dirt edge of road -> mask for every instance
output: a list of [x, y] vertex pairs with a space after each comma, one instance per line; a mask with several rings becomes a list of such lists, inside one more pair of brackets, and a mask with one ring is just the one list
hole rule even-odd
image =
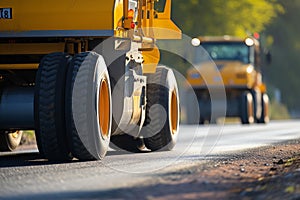
[[127, 191], [125, 196], [146, 199], [164, 199], [162, 200], [171, 199], [240, 199], [244, 200], [253, 199], [260, 199], [264, 200], [269, 199], [300, 199], [300, 141], [297, 140], [264, 147], [252, 149], [240, 153], [220, 155], [220, 159], [195, 166], [185, 169], [177, 170], [171, 173], [163, 174], [159, 182], [154, 184], [136, 187]]

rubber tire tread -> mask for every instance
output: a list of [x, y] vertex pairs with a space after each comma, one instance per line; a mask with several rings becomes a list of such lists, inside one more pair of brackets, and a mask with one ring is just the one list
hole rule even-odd
[[[248, 99], [247, 96], [249, 93], [252, 97], [252, 94], [250, 92], [246, 91], [242, 94], [241, 99], [241, 123], [244, 124], [251, 124], [250, 120], [249, 122], [249, 118], [248, 101], [247, 103]], [[252, 100], [252, 105], [253, 107], [251, 108], [255, 109], [254, 108], [253, 97]], [[254, 115], [254, 109], [253, 112], [252, 112]]]
[[[69, 68], [68, 73], [66, 84], [66, 110], [67, 116], [66, 114], [67, 133], [70, 138], [70, 143], [71, 151], [73, 156], [80, 160], [95, 160], [94, 156], [88, 151], [78, 134], [73, 117], [72, 110], [73, 87], [79, 70], [81, 66], [81, 71], [80, 78], [76, 81], [80, 81], [80, 84], [77, 84], [82, 88], [77, 88], [92, 95], [92, 85], [89, 85], [90, 80], [93, 76], [94, 71], [94, 67], [89, 66], [95, 66], [97, 61], [98, 57], [92, 57], [93, 59], [88, 60], [86, 59], [91, 52], [82, 52], [84, 53], [76, 54], [73, 58]], [[86, 120], [92, 121], [91, 113], [83, 112], [85, 113], [81, 113], [82, 121], [84, 124]], [[88, 61], [88, 67], [82, 67], [84, 61]], [[74, 98], [84, 98], [88, 95], [82, 95], [84, 96]], [[82, 105], [83, 109], [87, 107], [87, 105]]]
[[[168, 73], [169, 69], [165, 67], [158, 66], [155, 74], [151, 74], [147, 76], [147, 82], [150, 84], [147, 84], [147, 97], [146, 114], [145, 125], [150, 124], [150, 123], [154, 126], [147, 126], [145, 131], [151, 134], [158, 131], [155, 131], [161, 127], [161, 119], [160, 112], [153, 110], [153, 115], [150, 119], [149, 111], [152, 105], [159, 104], [164, 108], [167, 114], [169, 111], [169, 88], [165, 87]], [[161, 130], [153, 136], [144, 138], [144, 142], [146, 147], [152, 151], [163, 150], [170, 150], [174, 147], [169, 148], [169, 144], [172, 140], [169, 124], [169, 118], [168, 113], [167, 118]], [[156, 108], [151, 108], [154, 109]]]
[[[267, 120], [266, 121], [264, 114], [265, 116], [265, 108], [266, 110], [264, 103], [265, 105], [264, 95], [268, 95], [264, 93], [262, 95], [262, 101], [261, 99], [262, 107], [262, 112], [261, 117], [258, 121], [258, 123], [263, 124], [267, 124], [269, 121], [269, 115]], [[267, 97], [268, 99], [268, 96]]]
[[65, 84], [65, 80], [68, 63], [70, 56], [64, 53], [52, 53], [45, 56], [41, 61], [37, 72], [34, 98], [36, 137], [38, 148], [42, 156], [43, 156], [49, 160], [68, 160], [72, 159], [69, 148], [65, 132], [65, 115], [64, 110]]

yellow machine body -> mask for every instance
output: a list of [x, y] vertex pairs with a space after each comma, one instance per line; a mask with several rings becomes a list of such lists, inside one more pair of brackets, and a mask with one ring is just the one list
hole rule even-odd
[[[268, 97], [266, 93], [266, 86], [262, 80], [262, 72], [260, 47], [257, 39], [250, 37], [245, 39], [236, 37], [226, 36], [206, 36], [192, 39], [192, 44], [196, 47], [194, 48], [193, 63], [195, 65], [188, 69], [187, 74], [187, 80], [197, 98], [200, 111], [199, 124], [204, 123], [206, 121], [215, 122], [217, 118], [224, 117], [240, 117], [242, 123], [246, 124], [256, 122], [265, 124], [268, 120]], [[218, 96], [211, 100], [211, 91]], [[226, 111], [221, 109], [216, 109], [226, 105]], [[188, 123], [192, 123], [196, 119], [188, 119]], [[190, 108], [188, 112], [192, 113], [194, 109]], [[212, 101], [214, 104], [214, 112], [212, 106]], [[224, 113], [218, 113], [219, 111]]]
[[[156, 5], [158, 2], [153, 0], [149, 1], [143, 0], [108, 0], [102, 1], [96, 0], [84, 1], [76, 0], [50, 1], [28, 0], [24, 1], [18, 0], [1, 0], [0, 5], [0, 38], [9, 38], [9, 40], [0, 45], [0, 55], [45, 55], [52, 52], [61, 52], [74, 53], [87, 50], [83, 48], [91, 39], [112, 37], [121, 38], [128, 38], [133, 42], [140, 43], [140, 50], [145, 59], [145, 72], [150, 73], [155, 71], [155, 67], [159, 60], [159, 52], [155, 44], [155, 39], [180, 39], [181, 35], [181, 30], [170, 20], [171, 8], [171, 0], [167, 0], [161, 1], [164, 9], [157, 11]], [[36, 69], [39, 63], [19, 63], [0, 63], [0, 69]], [[13, 38], [59, 38], [64, 38], [58, 42], [39, 42], [35, 40], [34, 42], [19, 42]], [[5, 10], [6, 8], [9, 12], [9, 18], [1, 17]], [[134, 17], [127, 16], [130, 9], [134, 11]], [[74, 45], [81, 45], [80, 50], [74, 49]], [[124, 9], [127, 5], [128, 9]], [[84, 44], [81, 44], [84, 40]]]
[[[99, 1], [95, 0], [85, 1], [68, 0], [60, 1], [56, 0], [50, 1], [28, 0], [24, 1], [18, 0], [2, 0], [0, 4], [2, 8], [12, 8], [12, 19], [2, 20], [0, 22], [0, 32], [4, 31], [8, 34], [18, 36], [40, 37], [44, 35], [51, 36], [60, 36], [75, 35], [77, 30], [78, 34], [81, 31], [89, 31], [91, 35], [93, 31], [102, 31], [94, 34], [96, 35], [103, 36], [108, 35], [112, 36], [113, 26], [113, 17], [112, 13], [114, 6], [114, 1]], [[81, 36], [84, 36], [83, 32]]]
[[[265, 84], [261, 81], [262, 76], [260, 72], [255, 65], [258, 61], [259, 57], [258, 53], [255, 53], [254, 51], [258, 51], [259, 47], [258, 41], [252, 38], [253, 42], [253, 46], [249, 47], [253, 49], [253, 59], [256, 59], [250, 63], [245, 63], [241, 61], [237, 60], [217, 59], [211, 58], [211, 60], [206, 61], [199, 63], [197, 63], [195, 67], [190, 68], [187, 72], [187, 79], [191, 86], [197, 88], [217, 87], [234, 88], [243, 88], [254, 89], [258, 88], [264, 93], [266, 89]], [[245, 39], [234, 37], [227, 36], [221, 37], [208, 36], [206, 37], [198, 37], [202, 43], [213, 43], [217, 45], [219, 43], [224, 45], [237, 42], [244, 43]]]
[[[107, 100], [100, 106], [104, 108], [106, 104], [111, 104], [112, 112], [117, 113], [110, 122], [109, 113], [102, 122], [107, 122], [103, 129], [107, 131], [110, 124], [111, 135], [120, 135], [129, 132], [133, 137], [138, 137], [146, 119], [147, 91], [147, 76], [155, 74], [160, 58], [160, 53], [155, 41], [162, 39], [181, 39], [181, 30], [171, 21], [171, 0], [90, 0], [86, 1], [78, 0], [0, 0], [0, 7], [0, 130], [10, 131], [31, 129], [37, 129], [35, 120], [38, 105], [36, 91], [43, 90], [38, 86], [43, 75], [39, 70], [43, 68], [45, 58], [51, 58], [55, 62], [59, 62], [59, 69], [65, 70], [71, 68], [72, 62], [78, 56], [84, 56], [86, 52], [91, 52], [103, 57], [107, 69], [106, 92], [118, 88], [118, 95], [112, 95], [112, 101]], [[57, 76], [63, 76], [61, 80], [70, 75], [66, 70], [67, 75], [58, 72]], [[64, 58], [56, 57], [56, 54], [65, 56]], [[52, 89], [58, 91], [62, 86]], [[103, 99], [110, 99], [107, 95]], [[64, 104], [65, 99], [59, 102]], [[51, 81], [47, 78], [47, 84]], [[29, 119], [25, 123], [23, 119]], [[73, 80], [69, 79], [64, 82]]]

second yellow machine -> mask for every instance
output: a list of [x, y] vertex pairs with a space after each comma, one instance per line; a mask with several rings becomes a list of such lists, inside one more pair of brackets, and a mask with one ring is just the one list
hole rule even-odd
[[[189, 123], [194, 122], [204, 123], [205, 121], [216, 122], [217, 117], [238, 117], [243, 124], [249, 124], [254, 122], [261, 123], [267, 123], [269, 120], [269, 99], [266, 90], [266, 85], [263, 83], [262, 76], [263, 63], [261, 54], [262, 54], [259, 41], [253, 37], [241, 38], [229, 36], [210, 36], [195, 38], [191, 41], [195, 48], [195, 53], [193, 61], [196, 65], [188, 70], [187, 75], [187, 79], [190, 84], [192, 89], [196, 96], [200, 112], [200, 116], [196, 118], [191, 115], [187, 116]], [[194, 113], [195, 108], [188, 107], [188, 113]], [[270, 62], [270, 54], [267, 54], [265, 61]]]
[[13, 150], [18, 144], [23, 130], [35, 130], [39, 151], [46, 158], [52, 160], [68, 160], [74, 157], [81, 160], [100, 159], [104, 157], [111, 141], [114, 147], [136, 152], [145, 147], [153, 151], [164, 149], [169, 150], [174, 147], [178, 135], [179, 115], [179, 102], [177, 84], [173, 72], [170, 68], [159, 65], [159, 51], [155, 44], [156, 39], [180, 39], [182, 33], [170, 19], [171, 9], [171, 0], [93, 0], [87, 1], [73, 0], [49, 1], [29, 0], [25, 1], [13, 0], [1, 0], [0, 7], [0, 151]]

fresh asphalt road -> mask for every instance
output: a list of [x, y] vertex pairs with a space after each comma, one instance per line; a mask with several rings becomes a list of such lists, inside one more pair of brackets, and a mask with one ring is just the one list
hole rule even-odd
[[206, 162], [210, 160], [217, 159], [229, 153], [272, 144], [289, 140], [300, 139], [300, 121], [293, 120], [291, 121], [274, 121], [266, 125], [261, 124], [257, 125], [244, 125], [234, 124], [226, 125], [203, 125], [205, 126], [183, 125], [180, 126], [180, 132], [177, 145], [173, 151], [167, 152], [140, 153], [136, 154], [118, 151], [110, 149], [106, 157], [101, 161], [79, 162], [75, 160], [67, 163], [55, 163], [40, 159], [38, 154], [35, 149], [31, 152], [16, 152], [8, 154], [0, 154], [0, 199], [88, 199], [111, 198], [116, 199], [133, 197], [126, 196], [126, 192], [132, 188], [142, 188], [148, 185], [159, 183], [161, 176], [192, 165]]

